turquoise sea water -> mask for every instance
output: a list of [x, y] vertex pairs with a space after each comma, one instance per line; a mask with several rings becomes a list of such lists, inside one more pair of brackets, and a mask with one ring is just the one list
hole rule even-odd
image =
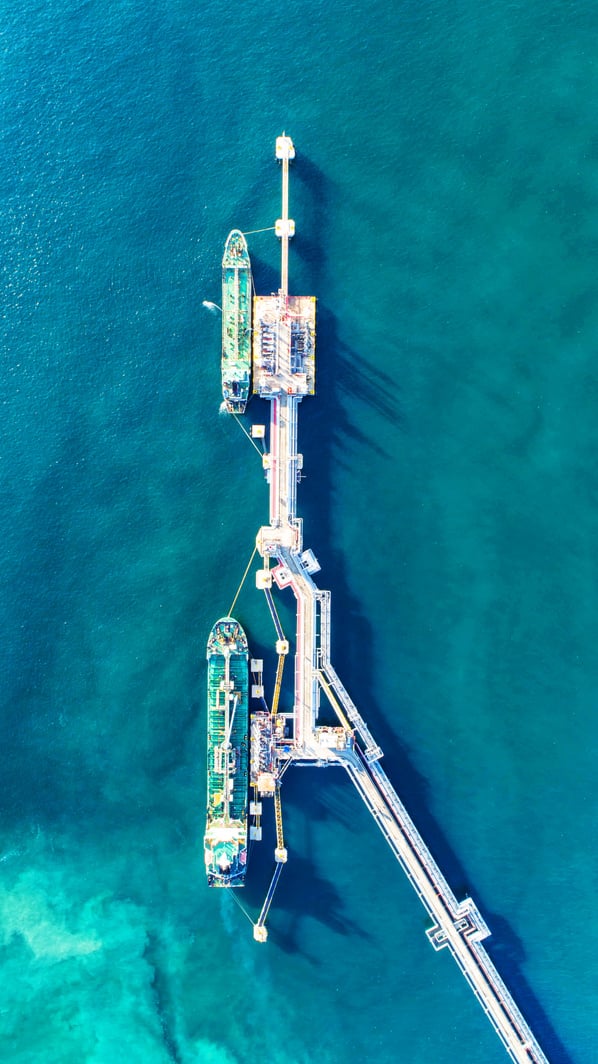
[[[281, 192], [272, 146], [284, 128], [297, 143], [290, 198], [297, 229], [290, 260], [291, 288], [318, 296], [318, 396], [299, 410], [306, 477], [299, 490], [306, 539], [322, 562], [321, 585], [332, 587], [334, 663], [385, 751], [384, 765], [458, 895], [470, 891], [493, 929], [492, 954], [552, 1061], [577, 1064], [598, 1060], [595, 824], [598, 667], [596, 421], [598, 194], [596, 15], [594, 5], [553, 0], [325, 3], [248, 4], [32, 1], [3, 5], [1, 240], [4, 284], [2, 363], [2, 573], [0, 911], [2, 1059], [12, 1064], [88, 1062], [334, 1064], [500, 1064], [507, 1056], [451, 958], [428, 947], [425, 913], [348, 782], [332, 773], [291, 770], [283, 785], [289, 859], [272, 912], [268, 946], [254, 946], [248, 921], [229, 896], [207, 890], [203, 873], [205, 639], [211, 625], [230, 605], [268, 505], [258, 459], [234, 423], [219, 416], [219, 320], [201, 306], [218, 299], [222, 243], [233, 225], [249, 230], [274, 224]], [[258, 291], [276, 287], [279, 249], [271, 232], [249, 238]], [[263, 605], [247, 587], [237, 608], [257, 651], [267, 653], [272, 637]], [[254, 854], [243, 903], [256, 916], [271, 869], [272, 834]]]

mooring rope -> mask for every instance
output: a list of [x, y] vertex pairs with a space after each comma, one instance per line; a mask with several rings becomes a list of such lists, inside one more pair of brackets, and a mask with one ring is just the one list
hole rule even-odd
[[242, 588], [252, 563], [255, 555], [257, 551], [257, 543], [253, 551], [235, 596], [232, 604], [228, 612], [229, 617], [233, 616], [233, 611]]
[[261, 459], [263, 457], [263, 453], [257, 445], [254, 440], [245, 428], [237, 415], [233, 411], [233, 416], [239, 425], [242, 430], [245, 434], [260, 456]]
[[268, 231], [272, 231], [277, 227], [272, 226], [250, 231], [244, 231], [243, 234], [245, 236]]
[[237, 897], [234, 888], [230, 888], [230, 892], [234, 900], [237, 904], [241, 910], [254, 927], [254, 922], [253, 920], [240, 901]]

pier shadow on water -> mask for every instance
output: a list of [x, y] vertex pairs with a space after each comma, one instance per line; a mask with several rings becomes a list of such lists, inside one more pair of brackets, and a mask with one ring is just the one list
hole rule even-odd
[[[375, 440], [360, 431], [354, 416], [348, 414], [344, 400], [351, 402], [357, 399], [395, 425], [401, 425], [402, 417], [400, 407], [396, 400], [398, 388], [397, 380], [341, 340], [338, 335], [335, 316], [322, 300], [332, 274], [336, 268], [335, 264], [329, 264], [328, 251], [330, 244], [328, 234], [333, 223], [332, 201], [342, 194], [312, 160], [301, 154], [293, 166], [293, 176], [302, 187], [301, 219], [290, 249], [302, 261], [301, 279], [306, 291], [317, 296], [316, 386], [319, 405], [326, 409], [333, 435], [337, 441], [345, 434], [374, 451], [382, 452]], [[291, 275], [291, 289], [296, 288]]]
[[[348, 586], [343, 555], [335, 549], [332, 507], [336, 471], [343, 463], [348, 440], [376, 454], [383, 453], [377, 441], [357, 423], [355, 412], [359, 401], [380, 417], [404, 429], [396, 381], [338, 340], [335, 315], [319, 300], [317, 313], [316, 400], [306, 399], [299, 408], [299, 447], [304, 456], [304, 482], [299, 491], [298, 511], [304, 522], [304, 544], [314, 550], [323, 568], [316, 578], [319, 587], [332, 589], [332, 661], [385, 754], [382, 765], [458, 898], [472, 895], [493, 932], [488, 951], [543, 1048], [553, 1061], [574, 1064], [522, 972], [526, 952], [519, 937], [505, 919], [489, 910], [431, 811], [430, 784], [415, 766], [412, 756], [376, 700], [371, 681], [374, 669], [372, 626]], [[367, 934], [342, 913], [342, 902], [332, 884], [322, 882], [315, 873], [308, 844], [298, 866], [294, 857], [289, 869], [289, 888], [282, 888], [274, 904], [287, 909], [293, 916], [281, 948], [298, 948], [300, 915], [309, 912], [339, 932]], [[325, 289], [329, 183], [316, 165], [304, 157], [299, 158], [293, 172], [311, 194], [309, 224], [304, 228], [319, 235], [315, 242], [298, 233], [291, 249], [302, 258], [312, 279], [309, 289], [319, 296]], [[306, 770], [292, 770], [285, 779], [284, 799], [301, 806], [306, 818], [320, 819], [328, 806], [332, 816], [342, 816], [342, 803], [326, 799], [326, 776], [317, 788], [306, 787]], [[273, 270], [271, 291], [278, 282]], [[367, 546], [364, 513], [364, 551]]]
[[[307, 156], [300, 152], [292, 167], [292, 186], [297, 222], [296, 234], [290, 245], [292, 255], [301, 258], [301, 271], [309, 292], [318, 296], [325, 290], [325, 286], [329, 243], [325, 236], [330, 225], [329, 207], [334, 193], [334, 185], [317, 164]], [[296, 268], [291, 274], [291, 289], [297, 288], [292, 279], [297, 271]]]
[[[335, 344], [335, 324], [332, 314], [319, 319], [318, 339], [319, 401], [325, 409], [320, 416], [305, 404], [300, 411], [300, 442], [307, 477], [300, 495], [299, 512], [304, 519], [304, 544], [313, 548], [322, 565], [322, 572], [316, 575], [318, 586], [332, 590], [332, 662], [384, 753], [382, 765], [458, 899], [471, 895], [485, 917], [492, 932], [489, 953], [541, 1045], [551, 1060], [573, 1064], [542, 1006], [522, 973], [525, 957], [523, 943], [505, 918], [492, 912], [448, 841], [431, 810], [430, 783], [416, 767], [411, 752], [400, 739], [377, 701], [371, 679], [374, 674], [373, 628], [348, 586], [342, 553], [334, 549], [334, 531], [331, 506], [334, 490], [334, 471], [342, 461], [343, 441], [348, 438], [361, 440], [362, 434], [345, 408], [343, 365], [347, 352]], [[389, 415], [382, 405], [372, 403], [382, 417]], [[364, 512], [364, 552], [367, 548], [366, 515]], [[360, 391], [367, 403], [368, 387]], [[372, 448], [372, 440], [364, 439], [364, 445]], [[332, 805], [338, 814], [338, 801], [333, 801]], [[402, 875], [402, 869], [397, 865], [396, 874]], [[380, 830], [372, 822], [372, 832]], [[344, 380], [353, 380], [350, 373]], [[400, 684], [398, 696], [400, 710]]]
[[505, 918], [485, 907], [481, 901], [480, 908], [492, 933], [490, 938], [484, 943], [488, 953], [511, 993], [516, 1003], [529, 1025], [551, 1064], [576, 1064], [569, 1053], [554, 1028], [546, 1012], [522, 972], [526, 957], [524, 944]]
[[[318, 586], [332, 590], [332, 662], [384, 753], [382, 765], [458, 899], [471, 895], [486, 919], [492, 933], [488, 951], [549, 1059], [567, 1064], [574, 1064], [522, 972], [525, 961], [524, 945], [506, 919], [491, 911], [457, 855], [449, 843], [431, 809], [431, 791], [429, 782], [415, 766], [412, 754], [402, 741], [377, 702], [371, 679], [374, 673], [373, 627], [348, 587], [342, 554], [334, 548], [334, 536], [330, 502], [333, 491], [333, 470], [339, 463], [343, 437], [359, 438], [360, 430], [351, 425], [340, 398], [334, 363], [345, 356], [333, 351], [334, 321], [331, 315], [319, 332], [320, 384], [326, 407], [325, 430], [314, 431], [313, 421], [305, 408], [300, 411], [300, 449], [304, 452], [307, 477], [300, 496], [299, 513], [304, 519], [304, 544], [313, 548], [322, 565], [322, 572], [316, 575]], [[328, 801], [324, 793], [327, 780], [323, 777], [319, 798], [310, 792], [309, 804], [326, 803], [339, 815], [339, 800]], [[364, 513], [364, 552], [366, 548], [366, 517]], [[397, 864], [396, 875], [403, 875], [402, 869]], [[378, 827], [372, 822], [372, 831], [378, 833]], [[322, 376], [328, 377], [324, 391]], [[328, 368], [321, 369], [325, 359]]]
[[[325, 799], [326, 792], [319, 769], [291, 768], [284, 778], [283, 791], [283, 815], [285, 827], [285, 844], [288, 848], [288, 863], [283, 870], [272, 906], [275, 917], [267, 921], [271, 940], [286, 953], [299, 953], [316, 967], [322, 962], [305, 947], [303, 929], [306, 919], [315, 920], [330, 931], [343, 936], [369, 938], [368, 934], [348, 913], [345, 901], [333, 880], [321, 874], [314, 847], [312, 825], [330, 816]], [[268, 800], [262, 802], [264, 810], [262, 843], [253, 846], [250, 855], [250, 869], [244, 890], [244, 898], [256, 916], [264, 900], [274, 868], [273, 853], [276, 843], [273, 806]]]

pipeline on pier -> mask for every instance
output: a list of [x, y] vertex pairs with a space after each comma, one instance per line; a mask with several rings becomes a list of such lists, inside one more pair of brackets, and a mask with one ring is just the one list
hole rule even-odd
[[[283, 843], [279, 780], [290, 764], [344, 767], [434, 923], [426, 934], [435, 950], [449, 948], [510, 1055], [517, 1064], [548, 1064], [547, 1059], [482, 943], [491, 933], [472, 899], [458, 901], [379, 763], [382, 753], [331, 663], [330, 592], [319, 589], [312, 578], [318, 567], [312, 552], [303, 550], [303, 525], [297, 514], [297, 485], [301, 475], [302, 458], [298, 451], [298, 404], [315, 390], [315, 298], [288, 295], [288, 242], [295, 228], [288, 216], [289, 164], [295, 153], [291, 138], [283, 135], [276, 142], [276, 155], [282, 164], [282, 217], [275, 225], [281, 241], [281, 285], [278, 295], [254, 298], [253, 374], [255, 393], [270, 401], [269, 451], [262, 457], [269, 488], [269, 524], [260, 529], [256, 543], [265, 564], [258, 586], [263, 586], [280, 645], [283, 636], [270, 589], [273, 581], [279, 589], [291, 588], [296, 604], [295, 673], [292, 739], [277, 744], [275, 728], [266, 721], [257, 731], [262, 745], [266, 734], [272, 735], [271, 773], [264, 773], [264, 792], [274, 797], [277, 832], [276, 866], [255, 930], [255, 938], [263, 942], [267, 935], [265, 923], [287, 853]], [[324, 693], [339, 719], [339, 728], [319, 725], [320, 694]], [[281, 661], [279, 656], [274, 704], [280, 695]]]

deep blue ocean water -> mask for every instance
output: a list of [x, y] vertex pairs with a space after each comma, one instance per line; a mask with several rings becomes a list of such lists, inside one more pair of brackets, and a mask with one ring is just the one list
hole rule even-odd
[[[320, 585], [332, 587], [334, 663], [385, 751], [384, 765], [458, 895], [470, 891], [493, 929], [491, 953], [553, 1063], [598, 1061], [596, 874], [598, 683], [596, 404], [598, 197], [596, 10], [593, 4], [534, 0], [276, 4], [27, 1], [2, 5], [1, 241], [3, 298], [0, 556], [2, 563], [0, 910], [2, 1059], [12, 1064], [239, 1063], [500, 1064], [507, 1056], [451, 958], [430, 950], [425, 913], [348, 782], [332, 773], [292, 769], [283, 785], [289, 861], [272, 911], [268, 946], [253, 945], [250, 925], [230, 896], [207, 890], [203, 873], [205, 639], [232, 599], [268, 506], [259, 461], [235, 423], [219, 415], [219, 321], [201, 303], [218, 299], [222, 243], [233, 225], [249, 231], [274, 224], [281, 195], [273, 140], [285, 128], [298, 147], [290, 188], [297, 235], [290, 251], [291, 289], [318, 296], [318, 397], [301, 404], [300, 429], [306, 476], [299, 491], [306, 539], [321, 561]], [[257, 289], [276, 288], [279, 248], [269, 232], [249, 238]], [[255, 918], [271, 869], [272, 832], [254, 855], [243, 904]], [[236, 611], [265, 655], [273, 638], [263, 605], [247, 585]], [[255, 403], [248, 419], [266, 420], [267, 409]]]

